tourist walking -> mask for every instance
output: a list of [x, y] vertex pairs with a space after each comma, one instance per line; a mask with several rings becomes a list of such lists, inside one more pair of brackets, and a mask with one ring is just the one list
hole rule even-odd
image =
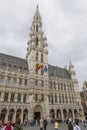
[[80, 125], [79, 127], [79, 122], [77, 121], [75, 121], [74, 128], [73, 130], [81, 130]]
[[47, 119], [44, 119], [44, 130], [46, 130], [47, 123]]
[[58, 120], [56, 118], [54, 125], [55, 130], [58, 130]]
[[68, 130], [73, 130], [73, 128], [72, 121], [69, 121], [68, 124]]
[[42, 117], [40, 120], [40, 130], [43, 130], [44, 124]]
[[21, 121], [21, 119], [17, 119], [16, 122], [15, 127], [14, 125], [14, 130], [23, 130], [22, 126], [20, 125]]
[[13, 127], [10, 120], [7, 122], [8, 123], [4, 125], [6, 126], [2, 129], [7, 130], [13, 130]]

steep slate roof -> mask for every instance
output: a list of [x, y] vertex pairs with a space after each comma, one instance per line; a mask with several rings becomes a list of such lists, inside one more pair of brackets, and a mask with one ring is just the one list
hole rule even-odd
[[[20, 70], [20, 72], [25, 72], [23, 73], [28, 72], [26, 73], [30, 72], [28, 70], [28, 64], [26, 59], [19, 58], [14, 56], [9, 55], [0, 53], [0, 68], [8, 69], [7, 68], [8, 66], [10, 70], [18, 71], [19, 68]], [[56, 66], [48, 65], [48, 72], [49, 76], [54, 76], [64, 78], [71, 79], [71, 77], [69, 73], [66, 69], [57, 67]]]
[[62, 78], [71, 79], [71, 77], [69, 73], [66, 69], [62, 68], [56, 66], [48, 65], [48, 70], [49, 76], [54, 76]]
[[23, 71], [24, 72], [28, 72], [28, 64], [26, 59], [18, 58], [19, 57], [12, 56], [5, 54], [0, 53], [0, 68], [8, 69], [7, 68], [7, 67], [11, 70], [15, 70], [13, 71], [17, 70], [17, 72], [19, 68], [21, 73]]

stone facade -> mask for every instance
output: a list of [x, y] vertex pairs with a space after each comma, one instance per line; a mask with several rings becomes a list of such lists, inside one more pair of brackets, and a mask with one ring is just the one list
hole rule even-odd
[[0, 54], [0, 115], [3, 121], [5, 122], [9, 119], [9, 114], [12, 121], [14, 123], [17, 118], [21, 118], [21, 122], [22, 122], [26, 119], [36, 119], [42, 117], [49, 119], [53, 119], [57, 118], [63, 120], [70, 117], [75, 119], [76, 118], [83, 119], [83, 108], [81, 104], [81, 100], [79, 90], [78, 82], [76, 78], [76, 74], [74, 70], [74, 67], [70, 61], [69, 67], [63, 68], [51, 65], [48, 64], [48, 48], [47, 39], [44, 34], [42, 30], [42, 24], [41, 17], [40, 15], [38, 6], [37, 6], [33, 20], [30, 30], [31, 30], [29, 40], [27, 44], [28, 45], [26, 59], [22, 59], [17, 57], [11, 56], [4, 54]]
[[81, 95], [81, 102], [83, 106], [85, 118], [87, 121], [87, 81], [84, 81], [82, 88], [82, 92], [80, 93]]

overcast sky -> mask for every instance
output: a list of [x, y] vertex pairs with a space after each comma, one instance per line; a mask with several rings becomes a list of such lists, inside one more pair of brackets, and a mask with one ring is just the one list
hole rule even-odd
[[39, 5], [39, 8], [42, 19], [43, 25], [43, 30], [47, 38], [48, 43], [49, 55], [49, 64], [55, 65], [56, 66], [63, 67], [68, 64], [69, 64], [70, 59], [75, 68], [76, 74], [77, 80], [78, 78], [79, 86], [80, 90], [81, 90], [84, 80], [87, 80], [87, 0], [0, 0], [0, 53], [3, 53], [23, 58], [25, 58], [27, 45], [27, 40], [28, 42], [29, 36], [30, 28], [35, 11], [36, 5]]

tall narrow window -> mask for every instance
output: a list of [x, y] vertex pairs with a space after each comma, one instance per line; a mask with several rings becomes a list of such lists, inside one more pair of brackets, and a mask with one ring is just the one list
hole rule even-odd
[[38, 69], [36, 67], [36, 71], [35, 69], [36, 74], [38, 74]]
[[17, 82], [17, 78], [15, 76], [13, 79], [13, 84], [16, 84]]
[[57, 95], [55, 93], [55, 103], [57, 103]]
[[44, 73], [43, 69], [41, 69], [41, 75], [45, 74]]
[[43, 63], [43, 54], [41, 54], [41, 63]]
[[24, 85], [27, 86], [27, 79], [24, 79]]
[[8, 100], [8, 93], [5, 93], [4, 97], [4, 101], [7, 102]]
[[27, 95], [25, 93], [23, 97], [23, 101], [25, 104], [27, 97]]
[[62, 93], [62, 103], [64, 103], [64, 95]]
[[36, 46], [38, 46], [38, 37], [36, 37]]
[[35, 101], [38, 101], [38, 96], [39, 95], [35, 94]]
[[21, 78], [19, 78], [19, 85], [22, 85], [23, 79]]
[[11, 81], [11, 75], [9, 74], [7, 78], [7, 82], [10, 83]]
[[36, 30], [38, 33], [38, 25], [36, 25]]
[[38, 61], [38, 52], [36, 52], [36, 61]]
[[42, 79], [41, 83], [41, 87], [44, 87], [44, 81]]
[[41, 101], [44, 101], [44, 95], [41, 95]]
[[11, 93], [11, 95], [10, 102], [14, 102], [14, 93]]
[[38, 80], [36, 79], [35, 81], [35, 85], [38, 86]]
[[3, 72], [0, 77], [0, 82], [3, 82], [5, 77]]
[[61, 103], [61, 94], [59, 92], [59, 103]]
[[18, 94], [18, 98], [17, 101], [20, 102], [21, 102], [21, 94]]

